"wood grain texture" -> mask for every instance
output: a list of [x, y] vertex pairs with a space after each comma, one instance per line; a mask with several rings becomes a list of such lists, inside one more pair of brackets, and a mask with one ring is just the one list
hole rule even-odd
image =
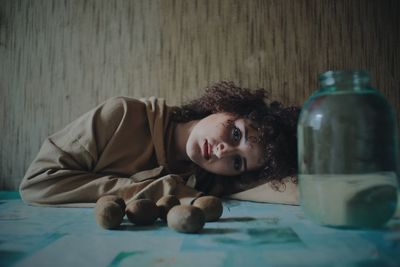
[[154, 95], [165, 97], [170, 105], [177, 105], [201, 94], [204, 87], [218, 80], [232, 80], [243, 86], [252, 88], [261, 87], [270, 89], [274, 97], [286, 103], [301, 105], [311, 92], [318, 88], [317, 74], [330, 69], [365, 69], [370, 71], [374, 85], [384, 93], [399, 114], [400, 108], [400, 52], [398, 48], [400, 41], [400, 2], [395, 0], [380, 1], [376, 0], [247, 0], [138, 0], [134, 1], [80, 0], [63, 1], [59, 0], [0, 0], [0, 129], [2, 137], [0, 143], [0, 189], [16, 189], [28, 165], [38, 151], [44, 138], [83, 113], [111, 96], [122, 95], [137, 97]]

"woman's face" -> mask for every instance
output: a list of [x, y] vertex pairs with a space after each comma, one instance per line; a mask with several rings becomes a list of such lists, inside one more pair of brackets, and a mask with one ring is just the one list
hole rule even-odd
[[265, 164], [262, 156], [262, 148], [260, 144], [254, 141], [258, 136], [257, 130], [250, 125], [250, 120], [242, 118], [238, 118], [231, 114], [223, 113], [216, 113], [202, 119], [193, 127], [186, 144], [186, 152], [189, 158], [196, 164], [202, 168], [212, 173], [223, 175], [238, 175], [247, 171], [259, 169]]

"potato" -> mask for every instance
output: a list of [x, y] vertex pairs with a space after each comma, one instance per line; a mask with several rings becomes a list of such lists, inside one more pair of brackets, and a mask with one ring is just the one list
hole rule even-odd
[[173, 207], [177, 205], [180, 205], [180, 201], [175, 196], [171, 195], [168, 195], [161, 197], [156, 203], [159, 209], [159, 217], [164, 221], [166, 221], [169, 210]]
[[96, 203], [95, 209], [95, 213], [96, 221], [100, 226], [106, 229], [112, 229], [116, 228], [120, 225], [122, 221], [124, 216], [124, 212], [121, 208], [120, 205], [113, 201], [101, 201]]
[[203, 210], [205, 217], [206, 222], [217, 221], [221, 216], [223, 212], [223, 206], [221, 201], [219, 198], [212, 196], [203, 196], [201, 197], [200, 197], [194, 201], [193, 206], [197, 207]]
[[138, 225], [150, 225], [154, 223], [158, 217], [159, 216], [159, 212], [158, 208], [154, 202], [152, 200], [148, 199], [139, 199], [133, 201], [129, 203], [126, 209], [126, 213], [128, 218], [131, 223]]
[[203, 211], [199, 208], [189, 205], [177, 205], [170, 209], [167, 215], [167, 222], [169, 227], [174, 229], [179, 232], [188, 233], [194, 233], [198, 232], [203, 229], [205, 222], [205, 216]]
[[111, 201], [115, 202], [120, 205], [121, 208], [124, 212], [126, 208], [126, 205], [124, 199], [115, 195], [105, 195], [101, 197], [96, 201], [99, 202], [106, 201]]

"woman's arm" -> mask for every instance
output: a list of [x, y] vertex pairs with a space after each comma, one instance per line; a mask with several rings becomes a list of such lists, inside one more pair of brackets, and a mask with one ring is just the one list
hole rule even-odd
[[[126, 165], [135, 170], [144, 164], [140, 162], [147, 162], [147, 154], [151, 157], [153, 148], [149, 134], [143, 130], [141, 134], [138, 128], [146, 121], [144, 104], [128, 103], [122, 98], [113, 98], [71, 123], [62, 130], [46, 139], [43, 144], [37, 156], [30, 166], [20, 186], [21, 197], [26, 203], [41, 205], [57, 205], [90, 206], [101, 196], [107, 194], [114, 194], [122, 197], [127, 201], [139, 196], [156, 199], [165, 194], [175, 194], [184, 199], [196, 196], [198, 192], [185, 186], [179, 176], [166, 176], [159, 180], [161, 172], [157, 173], [150, 171], [139, 180], [134, 176], [134, 172], [128, 173]], [[136, 139], [137, 145], [126, 144], [126, 140]], [[133, 124], [140, 125], [132, 129]], [[138, 150], [132, 156], [132, 150]], [[131, 109], [128, 113], [128, 104]], [[134, 162], [139, 162], [133, 167]], [[144, 168], [137, 171], [145, 171]]]
[[40, 204], [87, 203], [94, 202], [101, 194], [108, 193], [112, 193], [115, 189], [128, 183], [129, 179], [121, 179], [108, 175], [102, 175], [95, 171], [101, 156], [107, 144], [114, 134], [120, 124], [124, 113], [123, 100], [115, 98], [107, 101], [74, 121], [58, 132], [52, 135], [45, 140], [38, 154], [29, 167], [20, 185], [20, 191], [22, 199], [26, 202], [32, 204]]
[[253, 188], [237, 193], [226, 196], [232, 199], [252, 201], [259, 202], [274, 203], [295, 205], [299, 205], [299, 195], [298, 188], [297, 184], [292, 181], [291, 176], [282, 180], [284, 183], [282, 190], [277, 190], [272, 187], [270, 182], [261, 184]]

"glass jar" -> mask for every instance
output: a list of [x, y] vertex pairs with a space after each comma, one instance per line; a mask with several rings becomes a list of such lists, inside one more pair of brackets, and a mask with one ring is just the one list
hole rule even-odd
[[378, 91], [370, 86], [370, 77], [368, 73], [363, 71], [329, 71], [320, 75], [319, 80], [322, 87], [308, 98], [302, 109], [298, 124], [298, 152], [299, 186], [301, 198], [301, 204], [304, 211], [311, 219], [323, 225], [338, 227], [374, 228], [383, 226], [394, 214], [396, 209], [398, 193], [398, 171], [397, 167], [398, 140], [395, 113], [383, 95]]

